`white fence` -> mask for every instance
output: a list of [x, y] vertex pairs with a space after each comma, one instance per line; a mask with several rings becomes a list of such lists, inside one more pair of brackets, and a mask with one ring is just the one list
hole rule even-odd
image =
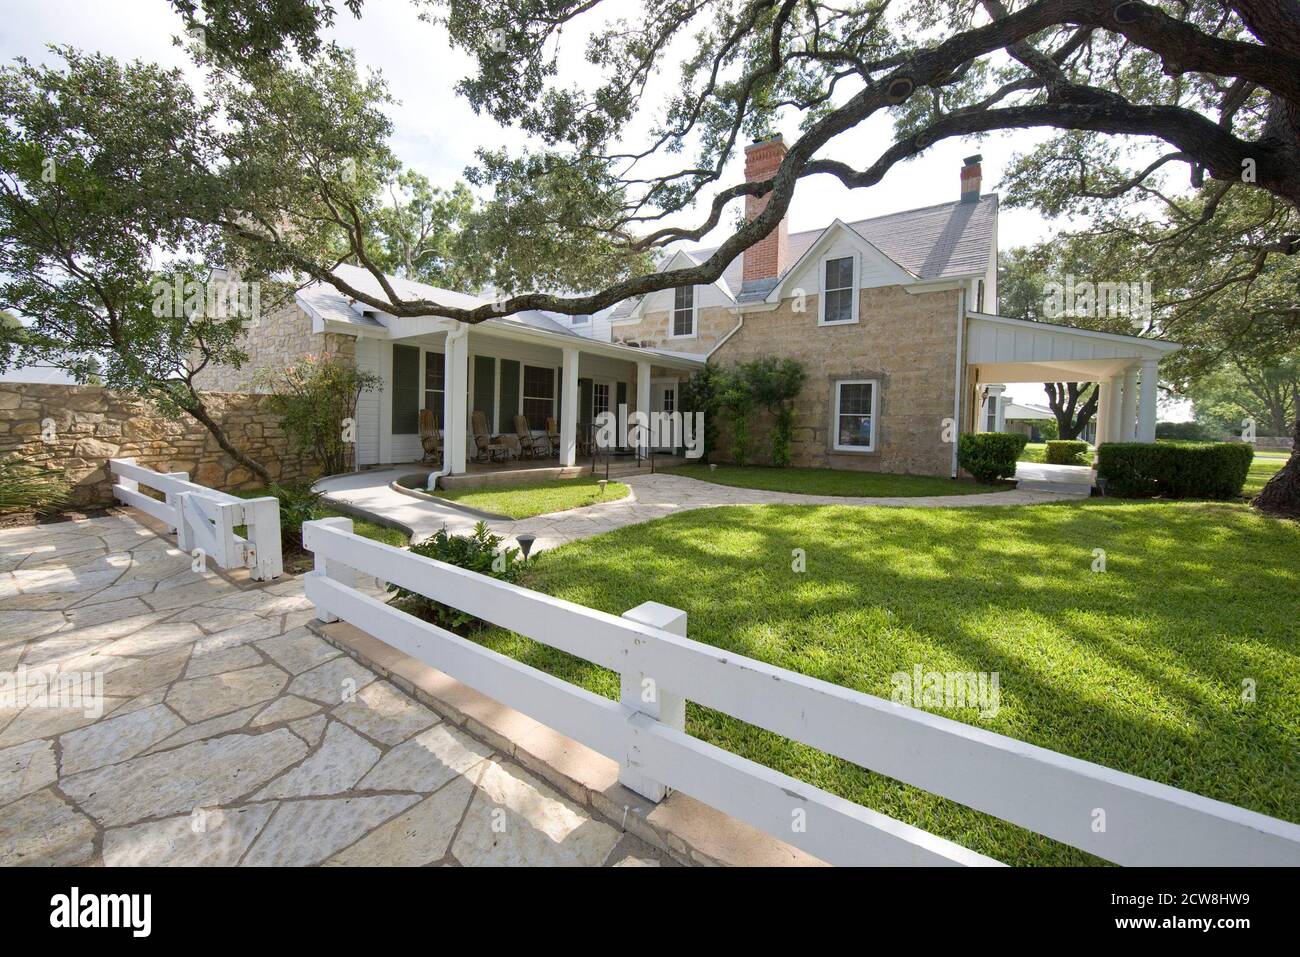
[[[1129, 865], [1300, 865], [1300, 826], [1074, 758], [686, 639], [686, 613], [653, 602], [636, 607], [619, 618], [353, 535], [350, 520], [336, 518], [304, 523], [304, 545], [315, 553], [316, 570], [307, 577], [306, 591], [323, 621], [348, 620], [387, 644], [621, 763], [621, 782], [656, 801], [670, 788], [682, 791], [830, 863], [855, 865], [892, 864], [997, 865], [997, 861], [691, 737], [684, 732], [684, 702], [688, 699], [1114, 862]], [[621, 674], [623, 699], [617, 702], [588, 692], [391, 607], [353, 587], [353, 570], [390, 582]]]
[[[271, 497], [244, 499], [190, 482], [186, 472], [161, 473], [135, 464], [133, 458], [109, 459], [110, 472], [118, 478], [113, 490], [117, 499], [166, 523], [177, 534], [179, 547], [188, 553], [198, 548], [221, 568], [248, 567], [254, 580], [277, 579], [283, 572], [278, 499]], [[165, 494], [164, 502], [140, 492], [140, 484]], [[246, 526], [247, 539], [234, 533], [235, 526]]]

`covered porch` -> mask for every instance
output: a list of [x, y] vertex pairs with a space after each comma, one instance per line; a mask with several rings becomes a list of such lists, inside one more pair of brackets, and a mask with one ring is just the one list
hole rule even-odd
[[1161, 358], [1181, 348], [1177, 343], [1141, 337], [1087, 330], [971, 312], [967, 327], [967, 396], [964, 431], [1005, 431], [1005, 385], [1013, 383], [1094, 382], [1099, 388], [1095, 445], [1105, 442], [1151, 442], [1156, 439], [1158, 364]]
[[[680, 382], [703, 364], [704, 359], [603, 342], [503, 318], [469, 326], [445, 319], [390, 321], [384, 333], [358, 338], [357, 365], [377, 375], [383, 387], [363, 394], [358, 405], [358, 467], [404, 463], [434, 464], [431, 477], [451, 486], [460, 477], [504, 473], [574, 475], [591, 466], [593, 426], [602, 412], [680, 411]], [[441, 454], [425, 454], [430, 422], [436, 426]], [[649, 448], [634, 450], [645, 457]]]

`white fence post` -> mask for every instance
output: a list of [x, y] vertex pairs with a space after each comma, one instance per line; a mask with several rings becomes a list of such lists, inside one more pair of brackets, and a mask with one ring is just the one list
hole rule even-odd
[[[314, 554], [314, 572], [349, 588], [355, 586], [355, 572], [353, 568], [338, 561], [325, 558], [319, 551]], [[314, 524], [331, 526], [350, 535], [353, 531], [353, 520], [345, 517], [334, 517], [304, 523], [303, 527], [305, 536], [307, 525]], [[339, 617], [316, 603], [316, 618], [325, 623], [339, 622]]]
[[[178, 546], [187, 551], [185, 537], [182, 532], [184, 522], [180, 520], [180, 504], [178, 494], [174, 492], [168, 491], [164, 493], [166, 504], [170, 507], [175, 509], [178, 519], [177, 525], [171, 527], [171, 531], [178, 535]], [[189, 473], [182, 471], [165, 473], [167, 477], [186, 482], [189, 482]]]
[[280, 577], [283, 571], [280, 521], [278, 499], [272, 496], [246, 500], [243, 506], [248, 543], [252, 554], [248, 556], [248, 563], [251, 570], [251, 578], [255, 580], [266, 580]]
[[[655, 677], [638, 670], [625, 670], [620, 673], [621, 693], [620, 698], [622, 705], [679, 731], [685, 731], [685, 699], [660, 687]], [[664, 784], [646, 776], [640, 769], [641, 762], [638, 736], [641, 732], [634, 725], [629, 745], [629, 753], [621, 764], [619, 776], [620, 783], [657, 804], [667, 796], [668, 789]], [[650, 600], [624, 613], [623, 618], [685, 637], [687, 633], [687, 612], [656, 602]]]
[[[117, 475], [117, 484], [127, 490], [138, 493], [139, 487], [138, 481], [130, 479], [122, 475]], [[137, 465], [135, 457], [126, 457], [118, 460], [131, 465]], [[168, 505], [172, 504], [169, 499]]]

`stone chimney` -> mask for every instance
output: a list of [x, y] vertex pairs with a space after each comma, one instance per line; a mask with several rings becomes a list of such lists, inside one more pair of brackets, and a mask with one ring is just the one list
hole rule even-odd
[[[775, 278], [783, 274], [789, 264], [788, 219], [783, 216], [776, 228], [757, 243], [743, 252], [743, 282]], [[746, 159], [745, 172], [747, 181], [768, 180], [776, 173], [788, 149], [779, 133], [767, 139], [756, 141], [745, 148]], [[763, 212], [770, 197], [769, 193], [761, 197], [747, 196], [745, 208], [746, 219], [751, 221]]]
[[960, 198], [962, 202], [976, 202], [980, 199], [982, 181], [981, 154], [976, 154], [966, 158], [960, 174], [961, 190]]

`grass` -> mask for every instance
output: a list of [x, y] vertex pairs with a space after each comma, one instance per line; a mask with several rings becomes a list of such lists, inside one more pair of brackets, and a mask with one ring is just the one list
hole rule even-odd
[[478, 510], [518, 519], [612, 501], [626, 497], [630, 490], [625, 484], [609, 480], [602, 496], [596, 477], [584, 476], [578, 478], [553, 480], [456, 490], [439, 490], [436, 496]]
[[1046, 442], [1036, 443], [1031, 442], [1026, 444], [1017, 461], [1025, 462], [1046, 464]]
[[[347, 514], [322, 504], [313, 511], [313, 518], [346, 517], [352, 519], [354, 534], [397, 547], [406, 547], [409, 543], [409, 537], [405, 532]], [[300, 551], [291, 554], [287, 553], [283, 555], [284, 569], [292, 575], [308, 570], [312, 565], [313, 559], [310, 553]], [[255, 488], [231, 491], [230, 494], [243, 498], [256, 498], [270, 494], [265, 488]], [[246, 527], [237, 525], [235, 533], [242, 536], [246, 535]]]
[[[1242, 504], [1124, 502], [1106, 501], [1044, 506], [914, 510], [834, 506], [751, 506], [692, 511], [570, 544], [536, 558], [526, 579], [533, 588], [616, 614], [651, 599], [687, 610], [691, 638], [888, 699], [892, 674], [913, 669], [999, 673], [1001, 710], [985, 719], [974, 708], [940, 713], [1011, 737], [1300, 823], [1300, 685], [1300, 525], [1261, 517]], [[1013, 865], [1099, 864], [1087, 854], [691, 703], [686, 714], [690, 734]], [[490, 629], [476, 636], [484, 645], [608, 697], [618, 696], [617, 675], [508, 632]], [[807, 572], [791, 571], [794, 548], [807, 550]], [[1096, 547], [1106, 550], [1106, 572], [1091, 572]], [[1253, 679], [1258, 700], [1243, 701], [1242, 682]]]
[[838, 469], [717, 465], [716, 470], [705, 464], [690, 464], [667, 468], [662, 471], [723, 485], [769, 491], [834, 496], [887, 497], [903, 497], [976, 494], [1004, 490], [1007, 486], [979, 484], [975, 482], [938, 477], [862, 472]]
[[1252, 498], [1259, 493], [1267, 482], [1286, 463], [1288, 456], [1284, 453], [1256, 453], [1249, 469], [1242, 493], [1248, 499]]

